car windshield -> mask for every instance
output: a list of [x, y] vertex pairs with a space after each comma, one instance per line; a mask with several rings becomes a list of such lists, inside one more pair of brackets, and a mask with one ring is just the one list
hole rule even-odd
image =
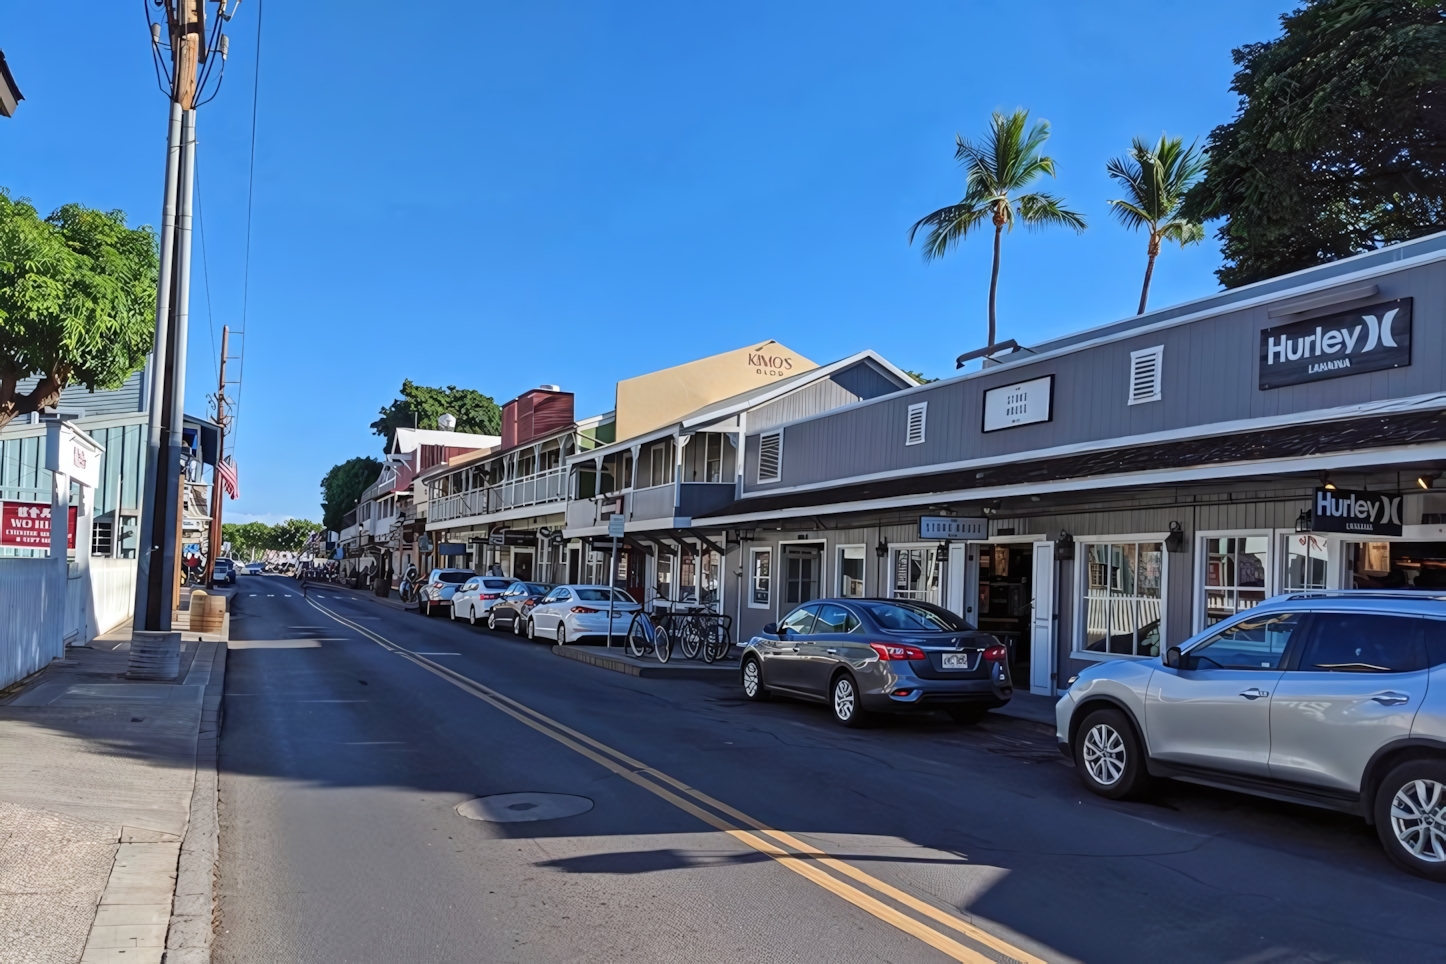
[[549, 591], [548, 587], [544, 585], [532, 583], [526, 583], [522, 584], [530, 594], [543, 595]]
[[509, 580], [492, 578], [482, 580], [482, 584], [484, 588], [494, 590], [507, 588], [511, 584]]
[[872, 616], [881, 628], [889, 630], [920, 632], [947, 632], [972, 630], [972, 626], [953, 614], [917, 606], [894, 602], [872, 602], [857, 604]]
[[[607, 590], [603, 588], [594, 589], [589, 588], [576, 589], [577, 598], [587, 601], [607, 601]], [[613, 598], [616, 602], [625, 603], [634, 603], [633, 599], [624, 591], [615, 589]]]
[[437, 575], [437, 580], [445, 583], [456, 584], [463, 583], [473, 576], [473, 573], [466, 571], [442, 571]]

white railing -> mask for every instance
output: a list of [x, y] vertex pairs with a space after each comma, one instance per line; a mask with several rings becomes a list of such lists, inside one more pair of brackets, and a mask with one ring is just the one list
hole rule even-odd
[[0, 558], [0, 689], [35, 672], [64, 653], [63, 635], [65, 618], [64, 581], [55, 561], [48, 558]]
[[137, 571], [137, 562], [133, 559], [117, 559], [94, 557], [89, 560], [92, 608], [90, 614], [90, 627], [93, 635], [105, 634], [133, 616]]
[[565, 468], [558, 468], [546, 472], [507, 481], [484, 488], [431, 499], [429, 503], [428, 521], [448, 521], [459, 518], [488, 515], [512, 508], [563, 501], [567, 491], [567, 476]]

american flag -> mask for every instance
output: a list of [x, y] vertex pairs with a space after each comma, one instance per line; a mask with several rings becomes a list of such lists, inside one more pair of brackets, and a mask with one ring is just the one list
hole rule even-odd
[[236, 465], [232, 457], [226, 456], [217, 466], [216, 471], [223, 489], [227, 492], [232, 500], [239, 498], [239, 485]]

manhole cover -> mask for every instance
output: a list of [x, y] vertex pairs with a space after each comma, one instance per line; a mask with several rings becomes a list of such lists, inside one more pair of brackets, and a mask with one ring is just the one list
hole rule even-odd
[[592, 799], [574, 795], [538, 792], [522, 792], [491, 795], [466, 801], [456, 807], [457, 812], [466, 818], [491, 822], [532, 822], [574, 816], [591, 810], [594, 805]]

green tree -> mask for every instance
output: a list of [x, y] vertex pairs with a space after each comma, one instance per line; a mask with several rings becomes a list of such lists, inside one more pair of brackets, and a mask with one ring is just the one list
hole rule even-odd
[[[71, 203], [42, 218], [26, 200], [13, 200], [7, 190], [0, 188], [0, 427], [20, 415], [32, 413], [54, 404], [66, 386], [75, 382], [93, 390], [119, 387], [128, 376], [142, 367], [153, 340], [158, 261], [154, 234], [147, 227], [128, 229], [121, 211], [102, 212]], [[17, 382], [35, 375], [39, 380], [29, 392], [18, 392]]]
[[291, 518], [270, 527], [268, 537], [270, 549], [289, 552], [299, 552], [305, 545], [310, 535], [322, 528], [321, 524], [302, 519]]
[[1446, 24], [1440, 3], [1432, 0], [1310, 0], [1281, 18], [1284, 33], [1277, 39], [1236, 48], [1232, 90], [1240, 96], [1236, 118], [1212, 131], [1208, 141], [1210, 171], [1188, 196], [1182, 215], [1193, 220], [1225, 219], [1218, 231], [1225, 263], [1216, 273], [1226, 287], [1238, 286], [1440, 230], [1446, 211]]
[[438, 428], [437, 419], [444, 414], [451, 414], [457, 419], [456, 431], [488, 435], [500, 435], [501, 409], [492, 398], [475, 390], [455, 387], [437, 388], [416, 385], [410, 380], [404, 380], [401, 387], [401, 397], [379, 410], [380, 418], [371, 424], [374, 433], [385, 438], [384, 451], [391, 451], [395, 431], [398, 427], [432, 429]]
[[988, 346], [996, 344], [996, 302], [1002, 234], [1018, 221], [1033, 229], [1063, 225], [1082, 232], [1086, 225], [1083, 216], [1065, 208], [1062, 199], [1046, 193], [1018, 194], [1042, 175], [1055, 176], [1054, 159], [1039, 153], [1050, 134], [1047, 120], [1029, 124], [1028, 112], [1020, 108], [1008, 117], [996, 111], [992, 116], [989, 135], [979, 144], [956, 135], [956, 159], [965, 170], [965, 190], [963, 200], [927, 215], [912, 226], [909, 233], [910, 245], [921, 228], [929, 228], [923, 244], [923, 256], [928, 262], [947, 254], [970, 232], [987, 222], [994, 227], [993, 264], [988, 299]]
[[923, 373], [912, 370], [904, 370], [904, 372], [919, 384], [928, 384], [939, 380], [940, 379], [926, 377]]
[[231, 543], [231, 553], [234, 558], [250, 558], [253, 551], [258, 553], [264, 551], [269, 547], [270, 527], [263, 522], [251, 522], [247, 523], [222, 523], [222, 541]]
[[1198, 181], [1206, 169], [1207, 156], [1192, 144], [1189, 148], [1183, 147], [1183, 139], [1164, 136], [1152, 147], [1135, 137], [1127, 157], [1110, 159], [1106, 166], [1107, 173], [1122, 184], [1127, 192], [1126, 198], [1108, 201], [1115, 215], [1127, 229], [1148, 229], [1147, 265], [1138, 310], [1139, 315], [1145, 313], [1154, 266], [1163, 241], [1171, 241], [1183, 247], [1203, 240], [1204, 230], [1200, 223], [1180, 216], [1180, 209], [1187, 191]]
[[327, 530], [338, 531], [343, 529], [343, 516], [357, 506], [362, 493], [377, 480], [382, 466], [381, 461], [362, 455], [332, 467], [321, 480], [323, 524]]

